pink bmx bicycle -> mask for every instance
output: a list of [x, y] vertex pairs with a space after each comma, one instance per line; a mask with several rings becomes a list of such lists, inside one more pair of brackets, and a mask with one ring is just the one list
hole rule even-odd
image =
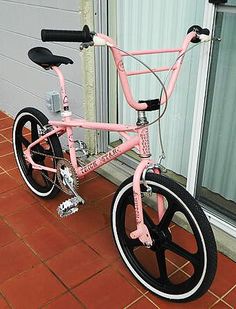
[[[90, 122], [83, 119], [74, 119], [70, 110], [62, 73], [58, 67], [62, 64], [70, 64], [74, 62], [69, 58], [55, 55], [48, 49], [41, 47], [32, 48], [28, 54], [31, 60], [45, 69], [53, 69], [58, 76], [60, 81], [62, 105], [61, 121], [48, 120], [44, 114], [35, 108], [30, 107], [22, 109], [15, 118], [13, 129], [13, 144], [16, 161], [21, 174], [28, 187], [38, 196], [45, 199], [54, 198], [61, 190], [73, 196], [58, 206], [58, 214], [62, 217], [75, 213], [84, 201], [77, 191], [79, 179], [119, 156], [134, 148], [141, 157], [133, 176], [124, 181], [119, 187], [113, 199], [111, 214], [111, 225], [115, 243], [124, 262], [136, 279], [148, 289], [159, 296], [177, 302], [192, 301], [205, 293], [211, 284], [215, 276], [217, 260], [215, 239], [209, 223], [203, 211], [194, 198], [181, 186], [161, 174], [160, 165], [151, 159], [149, 143], [149, 124], [146, 114], [152, 111], [159, 110], [161, 105], [166, 103], [173, 90], [186, 52], [190, 42], [199, 42], [208, 35], [209, 31], [198, 26], [191, 27], [180, 48], [172, 49], [135, 51], [127, 53], [121, 50], [110, 37], [90, 31], [87, 25], [81, 31], [57, 30], [42, 30], [42, 41], [51, 41], [81, 42], [81, 49], [93, 46], [106, 46], [111, 50], [117, 69], [119, 78], [128, 104], [137, 111], [137, 123], [133, 125]], [[74, 137], [74, 131], [75, 127], [84, 129], [101, 130], [117, 132], [122, 136], [123, 143], [95, 159], [82, 165], [76, 154], [77, 143]], [[148, 73], [155, 73], [161, 71], [169, 71], [170, 77], [167, 88], [162, 91], [160, 99], [134, 101], [127, 76]], [[161, 53], [177, 53], [177, 59], [173, 67], [163, 67], [155, 69], [131, 72], [126, 71], [122, 60], [124, 56], [155, 54]], [[191, 274], [179, 281], [173, 281], [168, 268], [168, 257], [172, 254], [186, 260], [186, 266], [191, 267]], [[174, 240], [171, 230], [171, 225], [180, 217], [183, 223], [188, 225], [191, 234], [193, 245], [189, 249]], [[59, 138], [66, 133], [69, 147], [69, 160], [64, 157]], [[80, 142], [80, 148], [85, 152], [84, 143]], [[150, 207], [155, 210], [150, 211]]]

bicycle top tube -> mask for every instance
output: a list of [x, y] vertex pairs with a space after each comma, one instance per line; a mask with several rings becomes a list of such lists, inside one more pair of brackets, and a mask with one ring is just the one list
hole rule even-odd
[[[81, 42], [81, 49], [90, 47], [91, 46], [108, 46], [111, 50], [118, 73], [124, 95], [129, 105], [136, 110], [153, 110], [158, 108], [154, 105], [166, 103], [171, 95], [174, 89], [179, 73], [183, 60], [184, 55], [190, 43], [191, 42], [196, 43], [206, 39], [209, 35], [209, 29], [203, 29], [199, 26], [194, 26], [190, 27], [186, 36], [180, 48], [171, 49], [149, 50], [125, 52], [118, 47], [113, 39], [106, 35], [99, 33], [91, 32], [86, 24], [82, 31], [58, 30], [43, 29], [41, 33], [42, 39], [44, 41], [56, 41], [77, 42]], [[165, 71], [172, 72], [167, 86], [160, 99], [138, 102], [134, 100], [129, 84], [128, 77], [130, 76], [157, 72]], [[125, 69], [123, 61], [123, 57], [127, 56], [131, 56], [153, 54], [159, 54], [161, 53], [178, 53], [177, 59], [175, 63], [172, 67], [161, 67], [148, 70], [144, 70], [128, 72]]]

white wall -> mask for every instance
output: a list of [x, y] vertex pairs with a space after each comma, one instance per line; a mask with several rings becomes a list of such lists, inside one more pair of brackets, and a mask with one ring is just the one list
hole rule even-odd
[[48, 117], [53, 116], [46, 108], [45, 99], [46, 92], [53, 90], [59, 91], [59, 86], [57, 78], [52, 70], [46, 71], [29, 60], [27, 54], [29, 49], [36, 46], [43, 46], [49, 48], [53, 53], [71, 58], [75, 63], [72, 65], [62, 65], [61, 68], [65, 74], [67, 90], [72, 111], [79, 116], [84, 116], [83, 100], [84, 86], [83, 88], [82, 57], [79, 53], [79, 45], [74, 43], [42, 43], [40, 37], [40, 32], [42, 28], [68, 29], [81, 29], [83, 25], [82, 23], [81, 4], [82, 0], [72, 0], [68, 1], [62, 0], [14, 0], [0, 0], [0, 109], [13, 116], [23, 107], [30, 106], [37, 108], [44, 112]]

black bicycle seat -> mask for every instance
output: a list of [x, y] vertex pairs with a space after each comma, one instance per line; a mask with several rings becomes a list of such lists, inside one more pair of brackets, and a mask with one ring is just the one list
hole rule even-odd
[[42, 47], [36, 47], [29, 50], [28, 55], [30, 59], [31, 60], [35, 63], [39, 65], [45, 69], [49, 69], [51, 66], [55, 66], [59, 67], [62, 64], [73, 64], [73, 61], [70, 59], [66, 57], [55, 55], [53, 55], [51, 51], [49, 49]]

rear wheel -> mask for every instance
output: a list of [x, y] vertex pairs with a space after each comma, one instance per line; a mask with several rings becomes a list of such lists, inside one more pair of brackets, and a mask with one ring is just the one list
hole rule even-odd
[[[37, 195], [43, 198], [54, 198], [60, 189], [56, 186], [57, 178], [56, 173], [43, 170], [34, 169], [30, 163], [25, 158], [24, 152], [30, 144], [44, 134], [45, 125], [48, 125], [48, 120], [46, 116], [38, 110], [33, 108], [23, 108], [17, 115], [14, 121], [13, 130], [13, 147], [16, 160], [19, 170], [24, 180], [30, 189]], [[35, 163], [45, 166], [45, 167], [56, 168], [57, 159], [54, 157], [63, 157], [62, 149], [57, 135], [53, 135], [32, 147], [32, 157]]]
[[[212, 230], [208, 221], [204, 213], [193, 197], [183, 188], [169, 179], [159, 175], [148, 173], [146, 177], [147, 184], [152, 188], [152, 202], [157, 203], [157, 194], [161, 195], [165, 206], [165, 211], [161, 220], [157, 220], [157, 211], [147, 206], [144, 207], [144, 221], [153, 240], [153, 244], [151, 248], [146, 248], [138, 239], [132, 240], [129, 234], [136, 229], [134, 202], [132, 186], [133, 186], [133, 177], [131, 177], [121, 184], [117, 191], [113, 201], [112, 212], [112, 227], [114, 239], [121, 256], [127, 266], [134, 276], [149, 290], [161, 297], [178, 302], [183, 302], [193, 300], [199, 297], [207, 291], [211, 284], [216, 272], [217, 256], [216, 246]], [[181, 221], [190, 232], [188, 232], [175, 222]], [[141, 189], [142, 195], [146, 195], [146, 187], [141, 184]]]

